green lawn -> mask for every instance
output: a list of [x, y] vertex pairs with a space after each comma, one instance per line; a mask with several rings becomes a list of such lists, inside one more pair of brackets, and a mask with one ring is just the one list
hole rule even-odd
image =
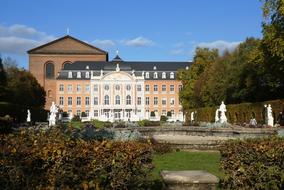
[[159, 173], [162, 170], [204, 170], [209, 172], [219, 177], [220, 178], [223, 176], [220, 170], [219, 171], [220, 165], [220, 153], [218, 152], [186, 152], [182, 151], [180, 152], [175, 152], [169, 153], [162, 155], [154, 155], [154, 157], [153, 162], [155, 167], [153, 171], [152, 172], [152, 179], [155, 180], [159, 180], [161, 179]]

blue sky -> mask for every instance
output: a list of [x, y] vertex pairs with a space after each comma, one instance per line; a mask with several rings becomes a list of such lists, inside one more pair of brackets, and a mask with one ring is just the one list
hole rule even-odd
[[69, 28], [71, 35], [79, 39], [92, 44], [109, 52], [110, 59], [114, 58], [116, 50], [119, 50], [119, 54], [124, 60], [149, 61], [185, 61], [192, 60], [195, 47], [199, 46], [203, 47], [218, 48], [222, 51], [226, 48], [231, 50], [239, 43], [247, 37], [261, 37], [261, 23], [262, 19], [261, 4], [258, 0], [164, 0], [85, 0], [77, 0], [2, 0], [0, 14], [0, 52], [3, 57], [9, 56], [17, 60], [19, 65], [28, 68], [28, 56], [26, 51], [36, 46], [66, 35], [66, 29]]

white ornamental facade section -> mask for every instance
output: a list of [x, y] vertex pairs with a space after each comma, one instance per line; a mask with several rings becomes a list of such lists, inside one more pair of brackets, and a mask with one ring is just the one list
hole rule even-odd
[[98, 119], [104, 121], [113, 121], [117, 120], [132, 121], [136, 121], [140, 120], [144, 118], [144, 112], [145, 108], [144, 103], [144, 76], [135, 76], [134, 70], [131, 74], [123, 71], [117, 70], [112, 72], [101, 71], [99, 76], [93, 76], [93, 72], [91, 75], [91, 101], [92, 99], [90, 114], [90, 119]]

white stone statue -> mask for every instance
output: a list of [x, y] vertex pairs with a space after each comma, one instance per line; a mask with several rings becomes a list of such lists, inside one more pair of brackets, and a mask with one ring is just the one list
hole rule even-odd
[[54, 126], [56, 122], [56, 113], [58, 113], [58, 109], [54, 102], [52, 102], [52, 104], [50, 108], [49, 124], [49, 126]]
[[100, 76], [103, 76], [103, 70], [100, 71]]
[[216, 123], [219, 122], [219, 109], [217, 109], [215, 113], [215, 121]]
[[268, 104], [267, 109], [267, 125], [272, 126], [274, 126], [274, 119], [272, 113], [272, 109], [270, 104]]
[[26, 121], [29, 122], [31, 122], [31, 114], [29, 108], [27, 111], [27, 117]]
[[190, 115], [191, 121], [192, 123], [194, 120], [194, 112], [191, 112], [191, 117]]
[[219, 110], [221, 113], [220, 120], [219, 118], [221, 124], [222, 123], [226, 123], [227, 122], [227, 118], [225, 114], [225, 113], [227, 110], [226, 111], [226, 106], [222, 100], [222, 102], [220, 106]]
[[116, 72], [119, 72], [120, 70], [119, 64], [116, 64]]

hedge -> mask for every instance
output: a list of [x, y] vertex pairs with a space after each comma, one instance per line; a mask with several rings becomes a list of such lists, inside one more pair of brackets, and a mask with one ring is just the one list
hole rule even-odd
[[21, 129], [18, 134], [1, 135], [0, 160], [1, 165], [0, 174], [0, 183], [1, 189], [136, 189], [143, 188], [144, 181], [152, 168], [152, 150], [150, 144], [133, 141], [122, 142], [85, 140], [80, 138], [76, 138], [71, 135], [73, 129], [69, 132], [62, 133], [60, 129], [55, 127], [45, 131], [37, 130]]
[[[275, 123], [280, 112], [284, 112], [284, 99], [280, 99], [278, 100], [274, 100], [263, 102], [252, 103], [230, 104], [226, 106], [227, 110], [226, 115], [228, 119], [228, 122], [238, 124], [249, 123], [250, 120], [253, 116], [257, 121], [259, 123], [265, 123], [265, 112], [264, 105], [267, 104], [271, 104], [272, 109]], [[194, 109], [187, 110], [186, 113], [186, 123], [189, 124], [190, 118], [190, 113], [196, 111], [197, 111], [196, 115], [195, 116], [195, 122], [214, 122], [215, 120], [215, 115], [216, 109], [220, 107], [218, 106], [214, 106], [216, 107], [206, 107]]]
[[244, 141], [239, 140], [229, 141], [224, 144], [220, 149], [221, 155], [221, 166], [224, 171], [225, 175], [222, 184], [225, 189], [252, 189], [277, 190], [284, 189], [284, 138], [274, 137], [273, 138], [255, 139], [248, 139]]

